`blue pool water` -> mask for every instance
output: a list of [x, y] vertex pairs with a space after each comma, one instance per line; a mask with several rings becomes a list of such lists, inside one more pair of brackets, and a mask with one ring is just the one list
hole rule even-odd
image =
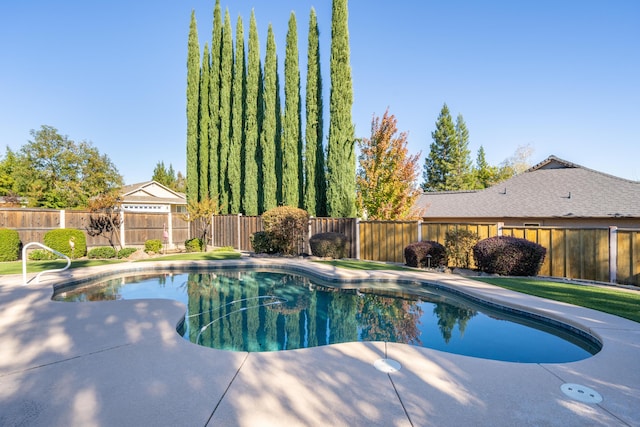
[[301, 275], [271, 271], [245, 270], [221, 270], [215, 271], [160, 274], [142, 274], [103, 281], [74, 288], [59, 289], [54, 296], [55, 301], [86, 301], [155, 298], [173, 299], [184, 303], [189, 308], [179, 332], [187, 339], [200, 345], [224, 350], [257, 352], [295, 349], [356, 341], [381, 341], [405, 343], [464, 355], [498, 360], [534, 363], [560, 363], [584, 359], [598, 352], [600, 346], [580, 333], [488, 306], [423, 285], [391, 286], [386, 283], [368, 283], [359, 289], [339, 289]]

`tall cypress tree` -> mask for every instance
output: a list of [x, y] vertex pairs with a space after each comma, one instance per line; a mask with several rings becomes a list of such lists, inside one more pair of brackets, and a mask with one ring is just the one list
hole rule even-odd
[[209, 139], [210, 143], [209, 160], [209, 194], [211, 199], [219, 202], [220, 185], [219, 174], [220, 166], [219, 151], [220, 129], [220, 117], [219, 113], [220, 103], [220, 81], [222, 38], [223, 29], [221, 15], [220, 0], [216, 0], [214, 11], [213, 28], [212, 33], [210, 83], [209, 92], [210, 114]]
[[220, 186], [219, 187], [221, 212], [225, 212], [229, 213], [229, 190], [228, 167], [228, 160], [231, 142], [231, 95], [233, 68], [233, 53], [232, 30], [228, 9], [226, 9], [222, 39], [220, 78], [220, 122], [219, 157], [220, 166], [219, 173]]
[[300, 91], [300, 77], [298, 51], [297, 28], [295, 13], [291, 11], [288, 27], [286, 42], [285, 71], [285, 104], [283, 130], [283, 165], [282, 188], [284, 205], [296, 207], [300, 207], [302, 203], [302, 153]]
[[188, 201], [198, 201], [199, 172], [198, 157], [198, 105], [199, 89], [200, 67], [200, 53], [197, 30], [195, 11], [192, 11], [190, 22], [190, 27], [188, 39], [187, 70], [186, 110], [187, 120], [187, 191], [186, 195]]
[[228, 170], [229, 190], [229, 213], [236, 214], [240, 212], [241, 190], [241, 183], [243, 179], [242, 169], [243, 165], [241, 159], [242, 142], [244, 138], [244, 132], [243, 128], [244, 122], [245, 72], [245, 57], [243, 23], [239, 15], [236, 26], [236, 39], [235, 58], [233, 66], [232, 109], [232, 137], [229, 152]]
[[327, 162], [327, 214], [332, 217], [354, 217], [356, 213], [355, 198], [355, 139], [351, 113], [353, 101], [352, 81], [349, 57], [348, 11], [347, 0], [334, 0], [332, 6], [332, 21], [330, 75], [331, 79], [330, 100], [330, 117]]
[[261, 81], [260, 58], [259, 45], [256, 20], [254, 11], [252, 10], [250, 21], [248, 49], [248, 59], [246, 89], [245, 122], [244, 165], [244, 173], [242, 201], [242, 210], [245, 215], [258, 215], [258, 178], [256, 158], [256, 153], [259, 136], [259, 126], [258, 122], [260, 110], [258, 103], [260, 99]]
[[277, 103], [277, 60], [275, 38], [271, 24], [270, 23], [268, 30], [264, 68], [263, 103], [264, 107], [260, 140], [260, 156], [259, 175], [261, 178], [261, 184], [259, 190], [259, 199], [261, 212], [271, 209], [277, 206], [276, 192], [277, 190], [276, 171], [276, 129], [277, 117], [280, 113], [280, 107]]
[[311, 8], [309, 24], [306, 90], [305, 168], [304, 207], [311, 216], [326, 216], [326, 184], [323, 142], [323, 115], [322, 92], [322, 83], [320, 66], [319, 33], [315, 9]]
[[209, 126], [210, 122], [209, 99], [210, 69], [210, 57], [208, 45], [209, 44], [205, 43], [200, 76], [199, 113], [199, 181], [198, 201], [208, 198], [209, 194], [209, 152], [210, 148], [209, 139]]

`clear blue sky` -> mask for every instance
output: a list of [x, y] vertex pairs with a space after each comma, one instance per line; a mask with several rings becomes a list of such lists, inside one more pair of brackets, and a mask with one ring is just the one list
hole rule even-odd
[[[535, 150], [530, 162], [537, 163], [552, 154], [587, 167], [629, 179], [640, 180], [640, 2], [635, 0], [435, 1], [350, 0], [349, 19], [354, 96], [353, 116], [357, 137], [369, 137], [372, 115], [382, 116], [387, 106], [397, 118], [399, 131], [407, 131], [411, 153], [422, 152], [422, 166], [440, 108], [446, 102], [454, 116], [461, 112], [468, 126], [473, 160], [480, 145], [484, 146], [490, 164], [499, 164], [520, 146], [529, 144]], [[29, 131], [49, 124], [75, 141], [88, 140], [111, 158], [128, 184], [148, 180], [158, 160], [185, 172], [186, 132], [185, 106], [187, 37], [191, 10], [196, 10], [201, 48], [210, 41], [214, 0], [56, 1], [5, 1], [0, 4], [0, 151], [4, 155], [6, 145], [16, 150], [31, 139]], [[269, 22], [274, 25], [281, 74], [283, 70], [287, 24], [291, 10], [296, 11], [303, 90], [306, 67], [307, 26], [310, 8], [314, 5], [320, 23], [325, 109], [329, 107], [330, 0], [222, 0], [222, 9], [228, 8], [234, 29], [238, 15], [242, 15], [247, 35], [251, 8], [255, 9], [263, 58]]]

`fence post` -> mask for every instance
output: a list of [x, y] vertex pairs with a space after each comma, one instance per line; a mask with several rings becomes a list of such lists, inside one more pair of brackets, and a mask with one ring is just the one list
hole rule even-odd
[[360, 218], [355, 218], [355, 245], [356, 243], [355, 250], [355, 258], [356, 260], [360, 260], [360, 231], [359, 227], [360, 223]]
[[616, 283], [617, 279], [617, 257], [618, 253], [617, 246], [617, 240], [618, 226], [610, 226], [609, 229], [609, 281], [612, 283]]
[[242, 250], [241, 247], [241, 221], [242, 213], [238, 213], [237, 216], [237, 223], [236, 221], [237, 227], [237, 234], [236, 232], [237, 238], [237, 248], [238, 250]]
[[167, 228], [168, 232], [168, 246], [173, 249], [173, 234], [172, 217], [172, 213], [170, 210], [168, 213], [168, 224]]
[[124, 248], [126, 246], [125, 231], [124, 210], [120, 209], [119, 216], [120, 214], [120, 235], [121, 239], [120, 239], [122, 247]]
[[503, 235], [503, 231], [504, 223], [502, 222], [498, 222], [497, 225], [497, 236], [501, 236]]
[[65, 228], [66, 216], [66, 211], [64, 210], [60, 210], [60, 228], [63, 229]]
[[418, 242], [421, 242], [422, 240], [422, 226], [421, 228], [422, 221], [420, 218], [417, 222], [417, 228], [418, 226], [417, 232]]

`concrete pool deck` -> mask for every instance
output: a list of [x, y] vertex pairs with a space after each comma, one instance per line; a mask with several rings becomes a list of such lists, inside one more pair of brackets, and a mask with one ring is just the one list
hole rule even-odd
[[[205, 262], [143, 262], [71, 270], [42, 276], [41, 283], [22, 286], [22, 275], [0, 277], [0, 426], [409, 426], [640, 426], [640, 323], [584, 308], [524, 295], [455, 275], [426, 272], [339, 270], [327, 265], [289, 259], [255, 258], [238, 260]], [[581, 361], [561, 364], [525, 364], [479, 359], [401, 344], [378, 342], [340, 344], [306, 349], [264, 353], [229, 352], [193, 345], [176, 334], [176, 326], [186, 311], [181, 303], [165, 300], [135, 300], [108, 302], [68, 303], [51, 301], [53, 285], [89, 277], [156, 267], [209, 266], [213, 264], [294, 267], [328, 279], [382, 278], [391, 280], [398, 277], [436, 282], [487, 300], [541, 314], [588, 331], [604, 344], [599, 354]], [[603, 397], [600, 403], [584, 403], [566, 396], [560, 388], [565, 382], [591, 388]], [[400, 363], [402, 369], [387, 374], [373, 367], [378, 359], [391, 359]]]

